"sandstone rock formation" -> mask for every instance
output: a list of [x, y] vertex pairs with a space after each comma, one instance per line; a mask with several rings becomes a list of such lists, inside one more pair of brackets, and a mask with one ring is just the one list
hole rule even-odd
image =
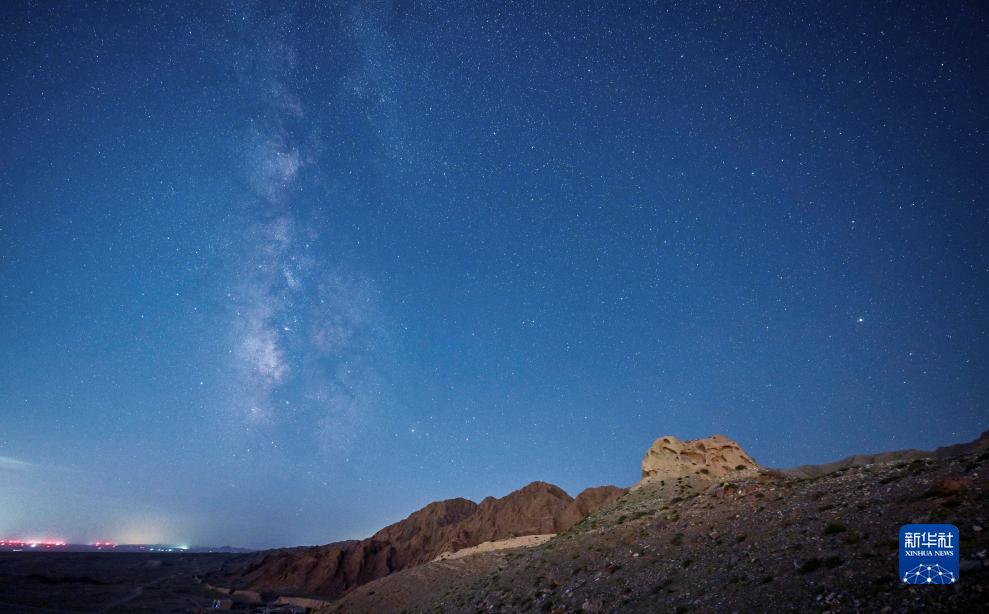
[[761, 466], [744, 451], [736, 442], [721, 435], [715, 435], [707, 438], [684, 441], [672, 436], [665, 436], [656, 440], [647, 452], [642, 462], [642, 480], [632, 488], [637, 488], [644, 484], [656, 481], [690, 477], [712, 482], [733, 478], [749, 477], [759, 473]]
[[461, 498], [431, 503], [404, 520], [384, 528], [365, 540], [342, 542], [315, 547], [267, 551], [239, 559], [211, 579], [214, 584], [250, 589], [272, 594], [317, 595], [326, 598], [335, 598], [358, 586], [398, 571], [431, 561], [444, 552], [454, 552], [486, 542], [531, 535], [559, 533], [565, 531], [591, 513], [624, 494], [625, 489], [609, 486], [587, 489], [573, 499], [557, 486], [543, 482], [534, 482], [501, 498], [487, 497], [480, 504]]

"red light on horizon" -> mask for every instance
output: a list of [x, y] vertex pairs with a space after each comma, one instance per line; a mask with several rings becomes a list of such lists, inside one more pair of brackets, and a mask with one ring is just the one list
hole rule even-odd
[[17, 547], [59, 547], [64, 546], [68, 543], [64, 540], [50, 539], [33, 540], [31, 539], [0, 539], [0, 546]]

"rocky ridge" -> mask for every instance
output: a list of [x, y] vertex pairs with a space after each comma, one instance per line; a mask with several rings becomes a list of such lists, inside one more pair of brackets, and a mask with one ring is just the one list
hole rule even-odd
[[479, 503], [460, 498], [431, 503], [403, 520], [382, 529], [365, 540], [334, 543], [322, 546], [273, 550], [235, 559], [208, 579], [213, 585], [254, 591], [267, 596], [304, 595], [330, 599], [338, 597], [358, 586], [401, 570], [427, 563], [444, 553], [457, 551], [484, 543], [529, 535], [553, 534], [566, 531], [589, 514], [622, 495], [625, 489], [609, 486], [586, 489], [574, 499], [557, 486], [543, 482], [534, 482], [501, 498], [488, 497]]
[[927, 458], [940, 459], [945, 459], [978, 452], [985, 449], [989, 449], [989, 431], [985, 431], [974, 441], [940, 447], [932, 451], [925, 451], [913, 449], [884, 452], [873, 454], [861, 454], [850, 456], [834, 462], [818, 465], [805, 465], [790, 469], [782, 470], [786, 474], [794, 477], [803, 478], [819, 477], [833, 472], [872, 464], [914, 460]]

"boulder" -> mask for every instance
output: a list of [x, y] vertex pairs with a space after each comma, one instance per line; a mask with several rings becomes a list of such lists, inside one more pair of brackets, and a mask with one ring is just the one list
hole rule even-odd
[[721, 435], [715, 435], [705, 438], [685, 441], [669, 435], [657, 439], [648, 450], [642, 462], [642, 479], [635, 487], [655, 481], [690, 477], [707, 481], [718, 482], [757, 475], [763, 468], [734, 441]]

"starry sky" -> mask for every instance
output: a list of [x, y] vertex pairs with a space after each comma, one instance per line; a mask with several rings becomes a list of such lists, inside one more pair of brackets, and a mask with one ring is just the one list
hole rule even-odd
[[536, 478], [576, 493], [587, 485], [635, 483], [642, 455], [655, 437], [727, 434], [769, 467], [824, 462], [854, 453], [942, 445], [972, 439], [989, 426], [989, 258], [987, 188], [989, 109], [989, 13], [984, 2], [601, 3], [416, 3], [4, 2], [0, 39], [0, 536], [268, 547], [362, 537], [436, 499], [506, 494]]

